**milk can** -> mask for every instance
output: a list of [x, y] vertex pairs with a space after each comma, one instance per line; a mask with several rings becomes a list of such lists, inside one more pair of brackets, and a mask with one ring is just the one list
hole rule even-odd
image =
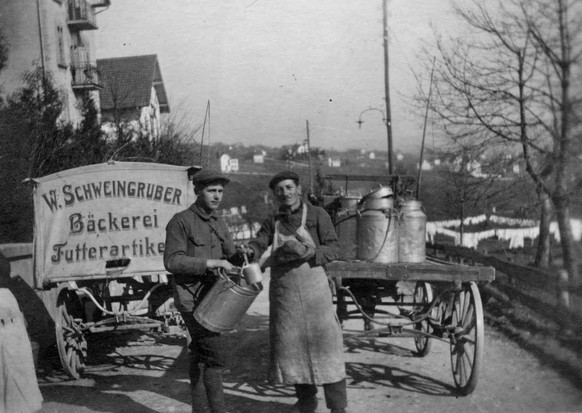
[[263, 287], [260, 282], [255, 284], [247, 285], [240, 285], [229, 279], [226, 274], [219, 270], [219, 278], [208, 292], [194, 311], [193, 315], [196, 321], [207, 329], [214, 332], [227, 332], [235, 328], [236, 324], [240, 321], [258, 294], [262, 291]]
[[370, 198], [365, 200], [362, 207], [358, 235], [359, 233], [358, 259], [365, 261], [373, 262], [390, 263], [398, 261], [398, 235], [397, 216], [393, 208], [393, 197], [384, 197], [382, 198]]
[[411, 263], [424, 262], [426, 253], [426, 216], [422, 209], [422, 202], [414, 200], [408, 200], [401, 203], [399, 224], [398, 239], [399, 248], [398, 253], [398, 261]]
[[342, 247], [340, 257], [341, 260], [347, 261], [357, 259], [358, 243], [359, 214], [357, 210], [358, 202], [361, 198], [353, 196], [348, 196], [340, 198], [340, 208], [337, 212], [335, 222], [335, 229]]

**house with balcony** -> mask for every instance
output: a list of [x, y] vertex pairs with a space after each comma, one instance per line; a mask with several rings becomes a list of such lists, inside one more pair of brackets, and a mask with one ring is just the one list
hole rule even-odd
[[101, 91], [100, 104], [102, 119], [105, 129], [114, 133], [115, 130], [123, 125], [128, 126], [134, 131], [145, 135], [152, 139], [159, 136], [160, 126], [160, 114], [170, 112], [169, 104], [157, 56], [158, 55], [147, 55], [98, 59], [97, 66], [103, 88]]
[[8, 47], [8, 64], [0, 74], [0, 96], [4, 97], [25, 86], [22, 79], [25, 72], [32, 71], [38, 68], [51, 78], [56, 88], [60, 91], [64, 101], [63, 120], [77, 125], [82, 120], [81, 107], [84, 99], [94, 99], [98, 109], [100, 82], [96, 68], [95, 43], [95, 34], [98, 29], [97, 14], [109, 7], [111, 0], [2, 0], [0, 8], [0, 26]]

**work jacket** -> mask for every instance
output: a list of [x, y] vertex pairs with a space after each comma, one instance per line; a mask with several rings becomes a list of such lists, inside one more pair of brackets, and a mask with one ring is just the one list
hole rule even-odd
[[191, 312], [199, 301], [200, 283], [212, 283], [216, 280], [208, 273], [206, 263], [207, 259], [227, 259], [235, 253], [235, 246], [231, 235], [225, 222], [216, 211], [209, 214], [197, 205], [193, 203], [189, 208], [174, 215], [166, 227], [166, 239], [164, 257], [164, 264], [167, 271], [173, 274], [172, 283], [176, 308], [183, 312]]

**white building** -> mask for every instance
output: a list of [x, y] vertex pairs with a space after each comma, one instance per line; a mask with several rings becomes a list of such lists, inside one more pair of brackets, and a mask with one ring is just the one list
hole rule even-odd
[[328, 160], [328, 166], [331, 167], [341, 167], [341, 161], [339, 157], [333, 157], [335, 158], [329, 157]]
[[224, 172], [238, 172], [239, 170], [239, 164], [238, 159], [231, 158], [229, 154], [223, 154], [220, 158], [221, 171]]
[[63, 103], [62, 119], [78, 125], [82, 120], [81, 108], [84, 100], [89, 99], [94, 101], [99, 111], [99, 90], [102, 86], [96, 67], [96, 34], [99, 29], [96, 15], [110, 7], [110, 0], [0, 0], [0, 27], [8, 47], [8, 59], [5, 67], [0, 74], [0, 81], [2, 97], [6, 97], [24, 86], [22, 79], [23, 74], [39, 68], [45, 76], [50, 76], [55, 86], [60, 92]]
[[433, 169], [433, 167], [428, 160], [423, 160], [421, 169], [424, 171], [429, 171]]
[[308, 146], [306, 142], [305, 142], [301, 144], [297, 147], [296, 153], [297, 151], [297, 154], [306, 154], [310, 151], [309, 150]]

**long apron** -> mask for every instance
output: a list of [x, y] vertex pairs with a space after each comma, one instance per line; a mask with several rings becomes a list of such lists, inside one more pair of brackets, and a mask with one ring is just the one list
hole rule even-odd
[[[271, 359], [269, 375], [271, 382], [291, 384], [320, 384], [337, 382], [345, 378], [345, 366], [343, 358], [343, 341], [341, 327], [333, 306], [332, 295], [324, 269], [320, 266], [311, 268], [307, 262], [297, 266], [275, 266], [271, 268], [271, 277], [269, 293], [270, 305], [270, 333]], [[316, 246], [305, 226], [307, 208], [303, 205], [303, 214], [301, 226], [294, 235], [284, 235], [279, 232], [279, 220], [275, 224], [272, 252], [285, 241], [291, 239], [297, 239], [306, 244]]]

